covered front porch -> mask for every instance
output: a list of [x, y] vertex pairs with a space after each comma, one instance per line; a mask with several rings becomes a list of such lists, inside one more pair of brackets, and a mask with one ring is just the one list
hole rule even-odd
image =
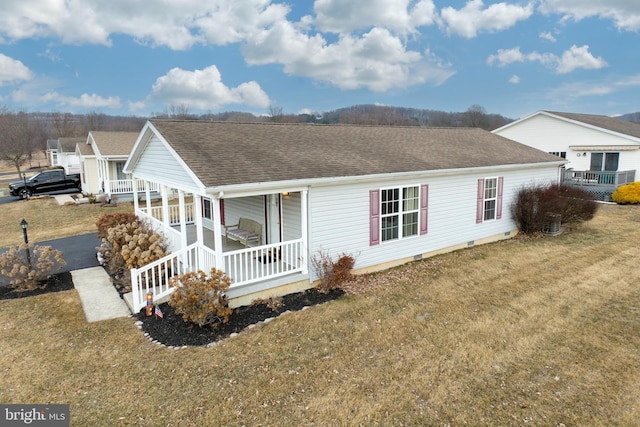
[[[165, 235], [171, 253], [164, 258], [141, 268], [132, 270], [132, 311], [137, 312], [146, 304], [146, 294], [151, 293], [155, 301], [168, 296], [173, 291], [169, 286], [169, 280], [172, 276], [200, 270], [207, 272], [214, 267], [224, 272], [233, 282], [227, 293], [231, 306], [243, 305], [251, 301], [251, 295], [260, 295], [280, 287], [300, 283], [308, 284], [307, 233], [306, 190], [230, 195], [224, 196], [192, 193], [158, 184], [161, 200], [153, 202], [149, 194], [151, 185], [145, 183], [143, 192], [134, 181], [133, 190], [136, 215], [152, 224], [154, 228]], [[237, 223], [240, 218], [250, 218], [262, 225], [260, 239], [245, 246], [238, 241], [226, 238], [225, 227]], [[146, 197], [137, 197], [140, 192]], [[138, 199], [145, 199], [141, 205]]]

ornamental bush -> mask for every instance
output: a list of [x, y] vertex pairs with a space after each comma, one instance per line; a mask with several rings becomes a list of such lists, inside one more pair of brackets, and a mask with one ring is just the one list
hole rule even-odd
[[135, 222], [140, 221], [138, 217], [133, 213], [129, 212], [121, 212], [117, 213], [113, 213], [105, 214], [99, 217], [96, 221], [96, 225], [98, 229], [98, 238], [105, 238], [109, 229], [115, 226], [122, 224], [127, 224]]
[[202, 326], [218, 321], [226, 323], [232, 313], [232, 309], [228, 307], [228, 300], [225, 294], [231, 284], [231, 279], [222, 271], [212, 268], [208, 275], [202, 271], [186, 273], [180, 276], [175, 276], [170, 279], [170, 286], [175, 288], [169, 299], [169, 305], [174, 308], [175, 312], [181, 315], [184, 321], [195, 323]]
[[523, 233], [528, 234], [539, 232], [547, 225], [549, 213], [560, 214], [562, 223], [567, 224], [576, 224], [592, 219], [598, 209], [598, 205], [591, 194], [577, 187], [564, 184], [548, 184], [521, 188], [517, 193], [511, 208], [511, 214], [519, 229]]
[[611, 197], [613, 202], [620, 204], [640, 204], [640, 182], [634, 182], [629, 184], [623, 185], [617, 188], [614, 192]]
[[[9, 248], [6, 252], [0, 254], [0, 276], [9, 279], [9, 284], [18, 290], [30, 290], [34, 289], [53, 274], [60, 271], [66, 263], [61, 251], [54, 249], [50, 246], [31, 246], [24, 243], [18, 246]], [[30, 254], [30, 264], [26, 254], [27, 249]]]

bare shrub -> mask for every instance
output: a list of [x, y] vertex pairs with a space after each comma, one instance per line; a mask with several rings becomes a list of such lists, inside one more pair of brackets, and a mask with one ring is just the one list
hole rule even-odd
[[511, 206], [511, 214], [519, 229], [522, 233], [529, 234], [541, 231], [548, 221], [547, 213], [560, 214], [562, 223], [567, 224], [575, 224], [590, 220], [594, 217], [598, 207], [591, 194], [577, 187], [564, 184], [549, 184], [521, 188], [518, 192], [514, 201]]
[[233, 310], [228, 307], [228, 300], [225, 294], [231, 284], [231, 279], [222, 271], [212, 268], [208, 275], [202, 271], [186, 273], [180, 276], [175, 276], [170, 279], [170, 286], [175, 288], [169, 299], [169, 305], [174, 308], [176, 313], [182, 315], [184, 321], [195, 323], [202, 327], [217, 320], [226, 323]]
[[[62, 252], [49, 246], [31, 246], [24, 243], [18, 246], [9, 248], [7, 251], [0, 255], [0, 275], [9, 279], [9, 284], [19, 290], [30, 290], [34, 289], [53, 274], [61, 270], [62, 266], [66, 265]], [[26, 255], [26, 250], [30, 251], [30, 262]]]
[[353, 256], [345, 253], [342, 253], [335, 262], [327, 252], [320, 250], [312, 259], [312, 265], [316, 274], [319, 278], [320, 282], [317, 287], [321, 292], [328, 292], [339, 287], [352, 278], [352, 270], [355, 264], [355, 260]]

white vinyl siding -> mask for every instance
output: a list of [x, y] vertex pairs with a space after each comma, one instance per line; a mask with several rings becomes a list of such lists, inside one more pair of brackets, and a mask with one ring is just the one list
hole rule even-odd
[[170, 186], [174, 188], [189, 191], [199, 187], [193, 180], [191, 176], [175, 158], [159, 138], [154, 135], [145, 148], [135, 168], [135, 175], [139, 177]]
[[[504, 177], [503, 198], [503, 217], [501, 221], [488, 221], [476, 225], [478, 176], [474, 174], [462, 174], [455, 176], [422, 178], [421, 182], [429, 183], [428, 222], [429, 233], [409, 239], [392, 240], [379, 245], [370, 245], [370, 191], [377, 186], [372, 184], [313, 187], [309, 194], [310, 238], [309, 245], [311, 258], [322, 249], [335, 259], [344, 252], [354, 255], [357, 269], [375, 266], [455, 246], [517, 230], [516, 225], [508, 213], [508, 208], [518, 190], [525, 185], [557, 182], [558, 167], [547, 167], [500, 173]], [[377, 188], [415, 186], [415, 178], [410, 182], [379, 182]]]

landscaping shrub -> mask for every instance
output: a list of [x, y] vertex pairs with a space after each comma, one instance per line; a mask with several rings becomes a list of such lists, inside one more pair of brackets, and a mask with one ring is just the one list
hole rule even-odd
[[167, 255], [167, 244], [163, 235], [156, 232], [145, 222], [132, 213], [115, 213], [103, 215], [96, 223], [100, 230], [98, 234], [102, 236], [102, 243], [98, 251], [98, 259], [106, 268], [113, 280], [115, 288], [122, 294], [131, 291], [131, 279], [129, 270], [133, 268], [140, 268]]
[[629, 184], [623, 185], [617, 188], [614, 192], [611, 197], [613, 202], [620, 204], [640, 204], [640, 182], [634, 182]]
[[591, 194], [578, 187], [562, 184], [550, 184], [525, 187], [519, 190], [511, 207], [511, 213], [521, 233], [529, 234], [541, 231], [548, 222], [547, 213], [560, 214], [562, 223], [567, 224], [575, 224], [592, 219], [597, 211], [598, 207]]
[[202, 327], [217, 320], [226, 323], [233, 310], [228, 307], [228, 300], [225, 294], [231, 284], [231, 279], [222, 271], [212, 268], [208, 276], [204, 271], [192, 272], [179, 276], [175, 276], [170, 279], [170, 286], [175, 288], [169, 299], [169, 305], [174, 308], [175, 312], [181, 315], [184, 321], [195, 323]]
[[351, 279], [352, 275], [352, 270], [355, 264], [355, 260], [353, 256], [343, 253], [339, 256], [338, 260], [334, 262], [330, 255], [321, 250], [312, 259], [312, 264], [317, 276], [321, 279], [317, 287], [323, 292], [328, 292], [334, 289], [339, 288], [342, 284]]
[[126, 212], [122, 212], [116, 213], [105, 214], [99, 217], [96, 221], [96, 225], [98, 229], [98, 238], [105, 238], [109, 229], [115, 226], [122, 224], [127, 224], [139, 221], [138, 217], [134, 213]]
[[[31, 246], [24, 243], [18, 246], [9, 248], [6, 252], [0, 254], [0, 276], [9, 279], [9, 284], [19, 290], [30, 290], [34, 289], [53, 274], [59, 272], [66, 263], [61, 251], [54, 249], [50, 246]], [[30, 256], [31, 262], [30, 265], [26, 255], [27, 249], [30, 251]]]

